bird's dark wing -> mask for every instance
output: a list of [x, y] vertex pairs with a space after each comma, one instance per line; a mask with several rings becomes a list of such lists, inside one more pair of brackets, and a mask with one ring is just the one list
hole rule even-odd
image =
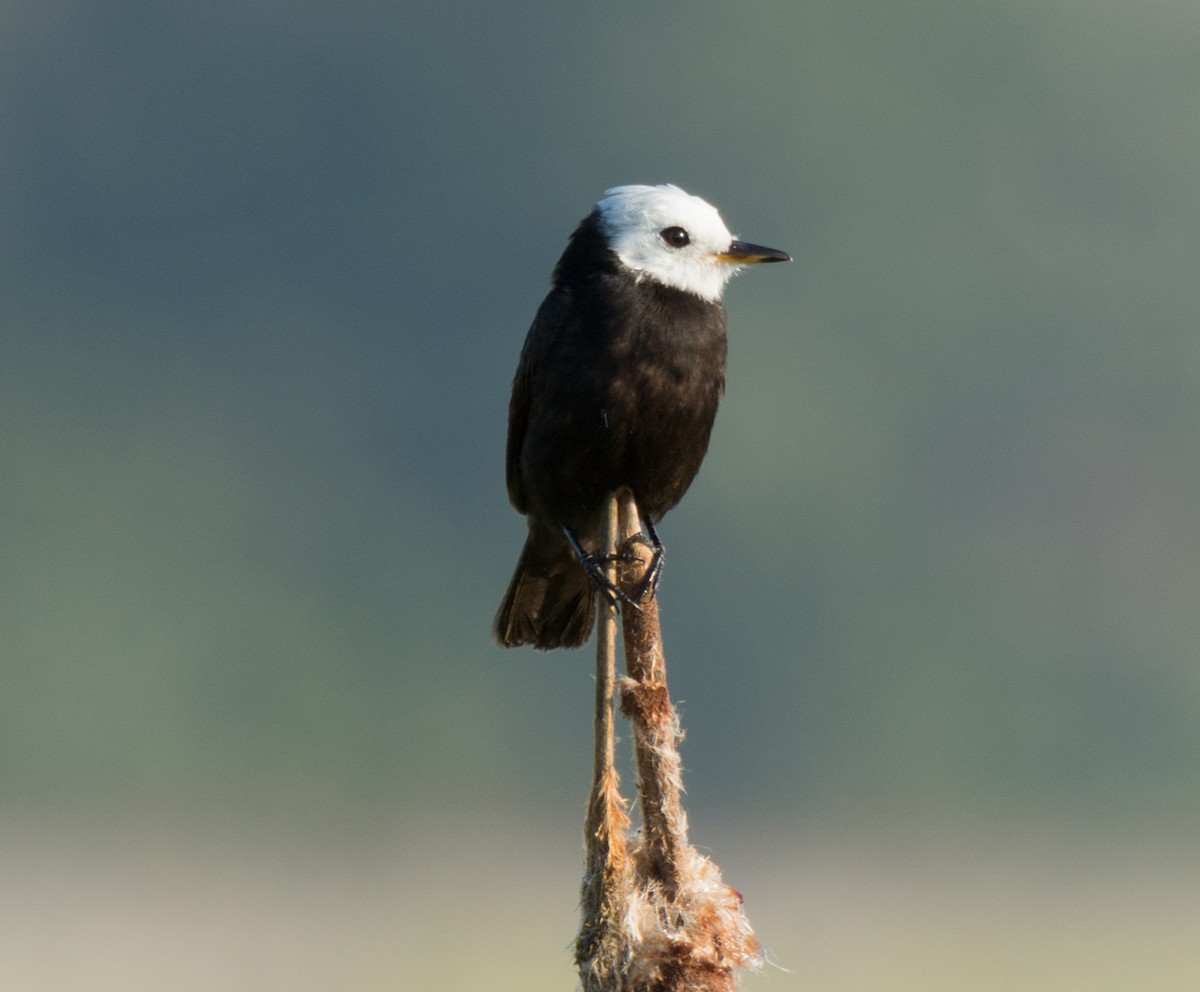
[[528, 509], [527, 491], [521, 470], [521, 457], [539, 374], [543, 368], [546, 356], [568, 310], [569, 290], [562, 286], [553, 288], [541, 305], [527, 335], [515, 375], [509, 409], [509, 420], [506, 457], [506, 482], [510, 502], [519, 513], [526, 513]]

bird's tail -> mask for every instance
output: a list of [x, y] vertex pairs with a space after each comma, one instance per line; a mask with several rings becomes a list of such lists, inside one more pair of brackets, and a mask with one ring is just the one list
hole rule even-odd
[[529, 645], [545, 650], [563, 647], [577, 648], [587, 643], [594, 621], [594, 588], [588, 575], [564, 542], [561, 553], [557, 547], [549, 555], [532, 534], [527, 540], [513, 576], [494, 622], [493, 633], [500, 646], [507, 647]]

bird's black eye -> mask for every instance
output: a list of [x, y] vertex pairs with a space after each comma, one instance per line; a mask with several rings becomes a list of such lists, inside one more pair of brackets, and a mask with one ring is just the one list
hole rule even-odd
[[674, 248], [682, 248], [690, 243], [690, 236], [686, 230], [677, 226], [672, 226], [661, 231], [660, 235], [667, 244]]

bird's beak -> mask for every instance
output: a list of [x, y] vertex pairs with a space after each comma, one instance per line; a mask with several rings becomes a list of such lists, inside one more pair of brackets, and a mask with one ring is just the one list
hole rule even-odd
[[784, 261], [791, 261], [791, 257], [786, 252], [758, 245], [735, 240], [731, 242], [729, 246], [725, 251], [716, 254], [716, 259], [720, 262], [735, 265], [742, 265]]

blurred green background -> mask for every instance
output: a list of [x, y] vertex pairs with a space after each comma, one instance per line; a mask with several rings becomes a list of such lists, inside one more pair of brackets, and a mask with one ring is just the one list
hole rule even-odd
[[673, 694], [682, 705], [692, 833], [739, 889], [774, 964], [747, 989], [1195, 989], [1200, 921], [1200, 444], [1200, 15], [1184, 2], [575, 4], [16, 1], [0, 6], [0, 860], [0, 985], [19, 989], [568, 990], [590, 752], [591, 653], [500, 652], [487, 632], [524, 534], [502, 485], [506, 403], [518, 351], [566, 236], [608, 185], [671, 182], [715, 202], [738, 235], [791, 251], [794, 264], [746, 274], [732, 285], [729, 389], [700, 479], [660, 529], [671, 553], [660, 593]]

